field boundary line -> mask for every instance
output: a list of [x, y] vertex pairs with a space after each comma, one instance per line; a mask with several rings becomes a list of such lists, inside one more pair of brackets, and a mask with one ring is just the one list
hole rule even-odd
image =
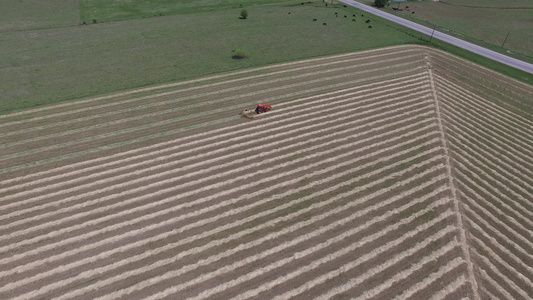
[[436, 90], [430, 58], [426, 56], [427, 67], [427, 71], [434, 101], [437, 120], [441, 135], [442, 147], [445, 153], [445, 164], [453, 200], [457, 223], [460, 239], [462, 251], [466, 261], [469, 278], [474, 295], [473, 294], [475, 300], [481, 300], [478, 289], [478, 285], [474, 273], [473, 263], [470, 256], [469, 249], [466, 239], [466, 230], [463, 223], [458, 196], [453, 177], [450, 153], [444, 127], [440, 110], [440, 105]]
[[[87, 99], [79, 100], [80, 101], [88, 102], [95, 101], [104, 100], [127, 95], [139, 93], [148, 92], [159, 89], [171, 88], [183, 85], [190, 84], [227, 77], [240, 75], [248, 73], [260, 71], [282, 67], [301, 64], [309, 63], [318, 61], [358, 55], [364, 55], [370, 53], [389, 52], [387, 51], [403, 48], [414, 48], [413, 45], [398, 45], [396, 46], [387, 47], [376, 49], [372, 49], [359, 52], [353, 52], [328, 56], [288, 62], [276, 64], [255, 68], [243, 69], [235, 71], [207, 76], [184, 81], [150, 87], [145, 87], [124, 92], [110, 94]], [[52, 105], [50, 106], [27, 110], [6, 115], [0, 115], [0, 119], [4, 118], [8, 116], [21, 115], [44, 110], [48, 110], [52, 108]], [[74, 101], [68, 101], [66, 102], [53, 105], [53, 107], [74, 105]], [[404, 51], [409, 51], [409, 49]]]
[[[255, 81], [246, 85], [234, 86], [218, 90], [194, 94], [195, 95], [184, 96], [173, 99], [159, 101], [151, 103], [139, 105], [132, 108], [125, 108], [103, 114], [107, 116], [148, 108], [199, 98], [211, 95], [249, 88], [277, 82], [316, 76], [318, 74], [333, 73], [339, 71], [359, 68], [360, 67], [367, 67], [377, 65], [379, 68], [370, 69], [364, 71], [369, 72], [383, 69], [378, 65], [388, 62], [400, 62], [392, 66], [401, 66], [415, 63], [418, 61], [401, 62], [408, 58], [414, 58], [420, 56], [414, 54], [410, 56], [398, 58], [389, 58], [384, 60], [334, 68], [330, 68], [309, 73], [301, 74], [297, 73], [288, 77], [279, 77], [265, 81]], [[144, 100], [157, 98], [194, 90], [201, 90], [207, 86], [196, 86], [189, 88], [135, 98], [102, 104], [101, 105], [50, 114], [44, 116], [32, 118], [31, 121], [51, 119], [51, 118], [79, 113], [115, 106], [122, 106], [129, 103]], [[216, 84], [211, 84], [206, 87], [219, 85], [223, 85], [235, 82], [253, 79], [249, 77], [220, 82]], [[27, 120], [19, 120], [7, 123], [0, 124], [0, 127], [14, 125], [27, 122]], [[253, 77], [262, 77], [275, 75], [279, 72], [274, 72], [267, 75], [257, 75]], [[294, 72], [298, 71], [301, 69], [292, 69], [279, 73]], [[321, 67], [317, 66], [313, 65], [302, 69]], [[343, 61], [325, 64], [326, 65], [342, 63]], [[312, 81], [301, 80], [306, 83], [314, 81]], [[331, 79], [336, 77], [327, 77]], [[88, 117], [82, 118], [87, 119]], [[268, 89], [263, 90], [268, 91]]]
[[[134, 121], [153, 118], [159, 114], [164, 114], [185, 109], [196, 108], [215, 104], [222, 101], [241, 98], [245, 98], [259, 94], [267, 93], [308, 84], [324, 82], [324, 79], [314, 79], [303, 82], [293, 83], [241, 94], [237, 96], [228, 96], [189, 105], [186, 107], [170, 108], [155, 114], [143, 114], [135, 116], [100, 124], [92, 125], [85, 127], [64, 131], [54, 133], [43, 136], [33, 137], [28, 139], [1, 144], [0, 149], [38, 141], [45, 139], [49, 139], [86, 131], [96, 128], [97, 129], [103, 126], [110, 126], [118, 124], [122, 122]], [[105, 138], [122, 134], [150, 128], [153, 125], [158, 126], [170, 124], [197, 118], [200, 116], [207, 116], [216, 113], [221, 113], [230, 109], [245, 106], [240, 104], [233, 105], [218, 109], [214, 109], [193, 114], [187, 114], [187, 115], [136, 126], [121, 130], [95, 135], [79, 140], [79, 139], [66, 143], [62, 143], [61, 146], [66, 145], [75, 145], [81, 142], [88, 141], [97, 140], [101, 137]], [[348, 77], [356, 73], [346, 73], [328, 77], [328, 80], [333, 81], [337, 79]], [[0, 160], [5, 160], [6, 157], [10, 158], [10, 154], [0, 156]], [[27, 151], [23, 153], [34, 154], [34, 152]], [[53, 146], [48, 146], [40, 149], [47, 149]], [[196, 96], [192, 96], [184, 98], [196, 98]], [[34, 151], [37, 153], [44, 150]], [[304, 90], [306, 92], [314, 89]], [[217, 95], [218, 91], [212, 93]], [[271, 98], [281, 97], [275, 96]], [[61, 125], [61, 123], [56, 124]]]

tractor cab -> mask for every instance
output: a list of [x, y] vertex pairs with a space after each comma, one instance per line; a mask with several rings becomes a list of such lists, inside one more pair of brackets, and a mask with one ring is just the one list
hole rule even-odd
[[258, 105], [255, 110], [255, 111], [257, 114], [261, 114], [267, 112], [273, 108], [269, 105], [259, 104]]

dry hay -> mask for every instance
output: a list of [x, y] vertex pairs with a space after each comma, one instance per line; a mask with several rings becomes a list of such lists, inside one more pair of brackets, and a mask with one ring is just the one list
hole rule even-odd
[[[175, 84], [66, 103], [0, 117], [0, 240], [0, 299], [91, 298], [269, 299], [394, 298], [400, 299], [489, 298], [526, 299], [532, 297], [533, 259], [533, 175], [532, 88], [438, 51], [416, 46], [401, 46], [233, 72]], [[270, 102], [276, 110], [255, 117], [262, 122], [244, 122], [234, 115], [244, 106]]]

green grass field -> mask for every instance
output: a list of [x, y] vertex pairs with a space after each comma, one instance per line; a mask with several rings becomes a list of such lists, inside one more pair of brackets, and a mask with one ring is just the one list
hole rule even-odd
[[[225, 71], [333, 54], [357, 51], [392, 45], [417, 42], [417, 38], [391, 28], [388, 24], [373, 18], [373, 28], [369, 29], [363, 21], [356, 22], [342, 16], [356, 13], [354, 8], [326, 7], [320, 2], [302, 5], [295, 1], [275, 4], [246, 6], [250, 17], [245, 20], [239, 19], [240, 8], [217, 10], [94, 24], [83, 26], [70, 26], [50, 29], [2, 32], [0, 36], [4, 47], [0, 48], [0, 88], [3, 92], [0, 98], [0, 112], [5, 113], [11, 111], [132, 88], [186, 79]], [[247, 60], [231, 60], [231, 50], [238, 46], [247, 52]], [[341, 16], [336, 18], [334, 12], [338, 12]]]
[[[445, 0], [437, 2], [430, 0], [412, 1], [398, 3], [391, 3], [388, 8], [382, 8], [386, 12], [394, 13], [393, 8], [398, 8], [402, 10], [395, 13], [405, 18], [429, 27], [434, 27], [438, 30], [504, 54], [533, 63], [533, 2], [529, 0], [472, 0], [468, 1], [458, 0]], [[374, 0], [361, 0], [360, 3], [372, 4]]]
[[[247, 20], [239, 19], [240, 3], [235, 0], [169, 1], [105, 0], [7, 0], [9, 9], [0, 11], [0, 87], [0, 114], [28, 108], [140, 87], [188, 79], [231, 70], [253, 67], [320, 56], [351, 52], [407, 43], [429, 44], [428, 37], [373, 16], [360, 17], [361, 12], [351, 7], [344, 8], [341, 4], [325, 6], [321, 0], [305, 1], [258, 0], [245, 2], [244, 8], [250, 13]], [[432, 45], [451, 52], [526, 82], [533, 82], [532, 75], [509, 68], [453, 47], [433, 41]], [[241, 60], [230, 59], [235, 46], [246, 51], [247, 59]], [[364, 22], [368, 17], [371, 21], [371, 29]], [[353, 13], [357, 21], [353, 23]], [[88, 25], [80, 25], [84, 20]], [[98, 20], [94, 25], [92, 19]]]

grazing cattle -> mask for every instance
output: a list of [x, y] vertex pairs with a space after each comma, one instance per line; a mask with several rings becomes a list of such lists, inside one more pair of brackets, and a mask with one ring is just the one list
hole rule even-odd
[[368, 19], [364, 22], [366, 23], [370, 23], [370, 20]]
[[323, 25], [327, 25], [327, 23], [323, 23]]
[[368, 26], [368, 28], [372, 28], [372, 26]]
[[317, 21], [317, 19], [313, 19], [313, 21]]
[[344, 5], [343, 4], [344, 8], [348, 7], [345, 5]]
[[288, 14], [291, 14], [291, 12], [288, 12]]
[[354, 14], [351, 16], [356, 17], [356, 15]]
[[346, 14], [345, 16], [344, 14], [344, 18], [347, 18]]
[[351, 20], [354, 22], [356, 22], [356, 20], [354, 19]]

